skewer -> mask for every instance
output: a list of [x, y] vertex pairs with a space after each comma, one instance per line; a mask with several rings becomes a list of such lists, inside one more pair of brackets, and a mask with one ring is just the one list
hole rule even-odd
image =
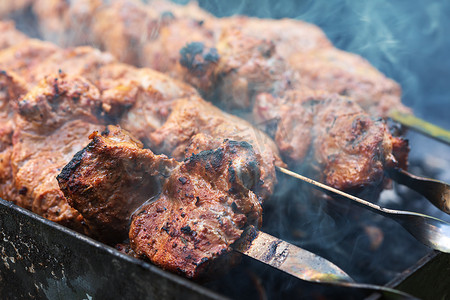
[[325, 190], [344, 197], [355, 202], [359, 205], [374, 212], [389, 218], [397, 222], [401, 225], [412, 235], [419, 241], [431, 248], [447, 253], [450, 253], [450, 224], [444, 221], [434, 217], [419, 213], [413, 212], [396, 210], [384, 208], [372, 203], [346, 193], [286, 169], [281, 167], [276, 168], [281, 172], [306, 182], [315, 186], [322, 190]]
[[406, 186], [419, 193], [429, 200], [432, 204], [445, 213], [450, 214], [450, 185], [444, 182], [432, 179], [416, 176], [405, 171], [397, 168], [393, 168], [386, 171], [389, 177], [398, 183]]
[[421, 133], [448, 145], [450, 145], [450, 131], [444, 129], [414, 116], [415, 115], [403, 113], [397, 110], [393, 110], [389, 112], [389, 117], [393, 120], [420, 133]]
[[306, 281], [365, 290], [380, 293], [388, 299], [415, 299], [413, 296], [398, 290], [382, 286], [355, 282], [351, 277], [331, 262], [318, 255], [298, 247], [283, 240], [279, 239], [264, 232], [258, 231], [254, 226], [249, 226], [244, 232], [239, 240], [232, 246], [234, 250], [295, 277]]

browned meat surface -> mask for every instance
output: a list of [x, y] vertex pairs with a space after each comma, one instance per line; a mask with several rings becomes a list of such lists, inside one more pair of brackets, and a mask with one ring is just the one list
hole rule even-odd
[[4, 71], [0, 71], [0, 197], [4, 199], [10, 199], [14, 198], [15, 193], [12, 187], [12, 171], [10, 161], [12, 150], [12, 136], [15, 128], [14, 115], [14, 110], [16, 106], [18, 98], [26, 92], [26, 84], [22, 79], [12, 72], [8, 72]]
[[396, 166], [407, 167], [408, 145], [406, 141], [391, 135], [385, 123], [382, 119], [373, 118], [368, 114], [356, 103], [336, 94], [332, 94], [305, 89], [296, 91], [288, 92], [284, 99], [275, 99], [269, 95], [259, 97], [254, 110], [255, 118], [272, 126], [276, 122], [275, 140], [282, 154], [290, 166], [296, 168], [300, 167], [311, 176], [338, 189], [357, 193], [363, 191], [373, 199], [377, 198], [385, 183], [384, 169]]
[[117, 63], [111, 54], [103, 53], [96, 49], [91, 47], [80, 47], [72, 49], [62, 49], [50, 43], [28, 38], [16, 31], [12, 23], [0, 22], [0, 31], [2, 34], [0, 38], [0, 45], [5, 46], [0, 48], [0, 70], [14, 71], [18, 75], [24, 78], [28, 85], [33, 86], [47, 75], [62, 72], [73, 75], [82, 75], [94, 83], [97, 81], [98, 68], [108, 64]]
[[289, 57], [289, 64], [294, 70], [298, 71], [299, 77], [299, 84], [315, 89], [338, 93], [351, 98], [370, 114], [374, 116], [386, 117], [390, 109], [395, 108], [406, 112], [410, 112], [405, 106], [401, 105], [401, 89], [399, 85], [392, 80], [387, 78], [360, 56], [342, 51], [334, 48], [326, 48], [304, 53], [299, 52]]
[[260, 193], [266, 197], [272, 193], [276, 181], [275, 164], [282, 166], [284, 164], [279, 157], [277, 147], [271, 138], [244, 120], [232, 115], [226, 113], [209, 103], [198, 97], [189, 98], [177, 100], [174, 104], [172, 111], [167, 120], [162, 127], [149, 134], [151, 148], [157, 152], [164, 153], [179, 159], [184, 158], [185, 150], [190, 144], [195, 135], [201, 133], [211, 137], [207, 139], [211, 148], [207, 149], [204, 146], [202, 150], [207, 150], [218, 147], [218, 143], [221, 143], [225, 139], [229, 139], [239, 141], [245, 141], [251, 144], [257, 154], [261, 156], [262, 162], [262, 168], [259, 187], [261, 189]]
[[10, 14], [14, 12], [22, 10], [26, 8], [30, 5], [33, 0], [16, 0], [12, 1], [7, 0], [3, 1], [0, 1], [0, 17], [8, 16]]
[[77, 48], [59, 49], [52, 54], [46, 57], [33, 67], [27, 71], [27, 76], [30, 81], [37, 82], [49, 74], [54, 74], [60, 72], [72, 75], [79, 75], [89, 80], [90, 82], [95, 84], [99, 79], [99, 69], [104, 66], [111, 64], [118, 63], [111, 54], [99, 51], [100, 50], [90, 47], [75, 47]]
[[215, 74], [218, 81], [214, 88], [213, 93], [208, 95], [208, 98], [230, 109], [238, 108], [251, 110], [255, 97], [258, 93], [265, 92], [271, 93], [277, 95], [281, 94], [290, 87], [290, 81], [293, 80], [293, 75], [289, 70], [283, 59], [277, 54], [275, 49], [276, 45], [272, 41], [243, 34], [241, 30], [234, 28], [224, 30], [217, 44], [217, 48], [220, 58]]
[[51, 220], [82, 231], [81, 217], [78, 212], [69, 206], [58, 185], [56, 177], [64, 165], [68, 163], [74, 154], [88, 143], [87, 137], [91, 131], [102, 129], [97, 116], [101, 109], [100, 95], [97, 89], [82, 77], [47, 76], [40, 84], [21, 97], [18, 103], [18, 115], [16, 121], [16, 127], [13, 138], [13, 150], [11, 158], [12, 171], [14, 184], [12, 187], [18, 192], [13, 199], [15, 203]]
[[110, 52], [123, 62], [130, 63], [139, 66], [141, 57], [141, 50], [145, 42], [153, 37], [157, 29], [159, 23], [157, 14], [150, 10], [140, 1], [118, 0], [109, 5], [104, 5], [97, 10], [94, 16], [90, 18], [92, 25], [91, 30], [95, 44], [99, 46], [100, 48]]
[[195, 19], [187, 18], [177, 18], [173, 15], [167, 14], [162, 16], [161, 22], [158, 30], [154, 32], [154, 37], [143, 45], [142, 54], [141, 65], [146, 66], [167, 74], [173, 78], [179, 79], [189, 83], [205, 93], [211, 92], [214, 88], [216, 81], [215, 72], [219, 58], [215, 45], [215, 39], [214, 32], [205, 26], [202, 22]]
[[181, 18], [171, 15], [170, 17], [165, 16], [157, 33], [144, 47], [141, 64], [154, 68], [171, 76], [187, 82], [195, 87], [208, 99], [230, 109], [242, 108], [247, 109], [251, 107], [255, 95], [260, 92], [268, 92], [279, 94], [290, 86], [291, 74], [281, 57], [275, 53], [275, 44], [270, 40], [245, 34], [231, 22], [224, 26], [219, 22], [213, 23], [210, 18], [205, 22], [190, 18]]
[[101, 134], [95, 132], [90, 136], [91, 142], [81, 151], [77, 153], [61, 172], [57, 178], [61, 189], [68, 200], [69, 204], [80, 212], [84, 218], [88, 227], [89, 234], [104, 242], [119, 242], [124, 240], [128, 235], [130, 215], [145, 202], [156, 196], [161, 191], [161, 185], [174, 167], [179, 164], [173, 159], [169, 159], [164, 155], [156, 155], [147, 149], [143, 149], [142, 143], [134, 138], [127, 132], [115, 126], [108, 126], [106, 131]]
[[58, 36], [57, 42], [63, 46], [86, 44], [96, 45], [102, 49], [109, 51], [122, 61], [159, 70], [193, 85], [209, 100], [218, 102], [228, 108], [249, 108], [258, 92], [268, 92], [279, 96], [287, 88], [304, 86], [350, 96], [372, 115], [386, 117], [391, 108], [408, 111], [401, 103], [401, 91], [399, 85], [387, 78], [366, 61], [357, 55], [344, 52], [333, 47], [323, 32], [316, 26], [297, 20], [272, 20], [235, 16], [221, 19], [215, 18], [192, 3], [185, 7], [164, 1], [154, 1], [147, 5], [137, 0], [133, 1], [118, 0], [106, 3], [96, 0], [67, 1], [61, 0], [36, 0], [33, 5], [44, 35], [51, 40]]
[[147, 256], [152, 262], [168, 270], [182, 274], [188, 277], [197, 277], [213, 261], [220, 256], [231, 250], [230, 245], [236, 241], [240, 236], [244, 227], [248, 224], [259, 225], [262, 211], [261, 206], [255, 194], [249, 190], [253, 188], [254, 181], [242, 180], [242, 177], [257, 178], [258, 166], [257, 156], [253, 152], [250, 145], [244, 142], [227, 141], [218, 148], [213, 150], [205, 151], [187, 158], [171, 175], [167, 180], [159, 197], [153, 202], [142, 207], [141, 211], [133, 219], [130, 231], [130, 241], [133, 249], [138, 254]]
[[32, 39], [28, 39], [0, 51], [0, 69], [14, 71], [28, 82], [35, 82], [35, 78], [28, 75], [29, 71], [35, 67], [51, 55], [59, 50], [58, 47], [50, 43]]
[[293, 54], [307, 52], [325, 48], [331, 48], [332, 44], [321, 29], [315, 25], [298, 20], [288, 19], [283, 19], [279, 20], [254, 18], [243, 16], [234, 16], [232, 17], [212, 20], [211, 22], [216, 22], [220, 28], [228, 28], [233, 26], [240, 29], [243, 35], [252, 36], [262, 40], [271, 41], [276, 47], [277, 54], [284, 59], [290, 58]]
[[197, 94], [196, 90], [190, 86], [182, 82], [177, 81], [161, 73], [148, 69], [139, 69], [123, 64], [111, 64], [100, 69], [98, 86], [102, 91], [102, 96], [105, 108], [110, 115], [122, 117], [118, 121], [122, 127], [130, 131], [138, 138], [147, 143], [149, 133], [162, 126], [170, 113], [175, 99]]
[[259, 159], [249, 143], [227, 140], [214, 149], [193, 154], [180, 163], [163, 155], [155, 155], [150, 150], [142, 149], [142, 145], [126, 132], [110, 125], [107, 132], [101, 135], [94, 133], [90, 144], [75, 156], [58, 177], [61, 186], [70, 203], [80, 211], [90, 225], [96, 224], [95, 228], [102, 228], [102, 233], [108, 234], [108, 228], [115, 232], [129, 228], [127, 220], [138, 205], [144, 203], [133, 216], [129, 234], [131, 249], [135, 255], [147, 257], [153, 263], [171, 271], [180, 273], [188, 277], [198, 277], [210, 263], [231, 250], [230, 245], [238, 239], [247, 224], [260, 225], [262, 211], [260, 201], [253, 191], [257, 183], [261, 166]]
[[[10, 47], [14, 45], [18, 44], [27, 39], [27, 38], [24, 34], [17, 30], [16, 30], [13, 22], [1, 21], [0, 22], [0, 50]], [[5, 1], [6, 3], [9, 1]]]

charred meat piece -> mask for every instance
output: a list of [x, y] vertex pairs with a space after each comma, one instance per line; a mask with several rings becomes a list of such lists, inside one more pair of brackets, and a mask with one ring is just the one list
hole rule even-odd
[[338, 189], [355, 193], [363, 191], [371, 198], [376, 199], [384, 186], [385, 181], [384, 169], [398, 166], [406, 169], [409, 149], [407, 141], [391, 135], [385, 122], [381, 119], [373, 118], [368, 114], [356, 103], [339, 95], [305, 89], [290, 92], [282, 99], [275, 99], [270, 95], [260, 95], [254, 109], [255, 118], [262, 122], [276, 120], [275, 140], [282, 154], [290, 166], [294, 168], [300, 168], [311, 176]]
[[130, 241], [133, 249], [137, 254], [146, 256], [154, 263], [166, 269], [193, 278], [200, 276], [210, 263], [231, 250], [230, 245], [239, 238], [246, 224], [259, 224], [262, 210], [259, 202], [255, 194], [249, 190], [253, 186], [244, 186], [239, 178], [243, 174], [250, 177], [258, 176], [253, 173], [259, 169], [256, 157], [251, 150], [251, 146], [244, 142], [236, 142], [228, 141], [218, 148], [213, 150], [201, 152], [186, 159], [172, 174], [168, 179], [160, 196], [153, 202], [142, 207], [142, 211], [133, 218], [130, 231]]
[[56, 181], [56, 176], [60, 171], [70, 160], [76, 152], [88, 143], [87, 137], [91, 131], [103, 129], [102, 121], [98, 116], [101, 112], [101, 104], [99, 91], [87, 81], [80, 77], [73, 77], [61, 75], [49, 76], [19, 99], [15, 131], [13, 137], [13, 149], [11, 160], [13, 183], [10, 188], [16, 192], [15, 196], [7, 199], [12, 200], [17, 204], [51, 220], [78, 230], [82, 231], [82, 219], [79, 213], [69, 206]]
[[102, 241], [110, 243], [123, 241], [127, 237], [131, 214], [141, 205], [159, 194], [162, 184], [173, 168], [178, 165], [177, 161], [168, 158], [164, 155], [156, 155], [147, 149], [143, 149], [142, 143], [134, 138], [125, 131], [115, 126], [110, 126], [101, 134], [95, 132], [90, 136], [91, 142], [81, 151], [74, 156], [57, 177], [60, 187], [71, 206], [79, 211], [85, 219], [90, 235]]
[[[172, 111], [167, 120], [162, 127], [153, 132], [148, 135], [151, 147], [158, 153], [164, 153], [180, 160], [184, 158], [185, 150], [190, 144], [194, 136], [200, 133], [210, 137], [204, 138], [209, 141], [203, 144], [202, 150], [209, 150], [218, 147], [221, 142], [225, 139], [248, 142], [253, 148], [256, 154], [262, 157], [262, 169], [258, 186], [262, 195], [265, 198], [272, 193], [276, 182], [275, 165], [284, 165], [279, 156], [277, 147], [271, 138], [244, 120], [232, 115], [225, 113], [210, 103], [194, 96], [195, 97], [177, 100], [174, 104]], [[205, 148], [207, 143], [210, 149]]]
[[[136, 255], [146, 257], [155, 264], [165, 269], [191, 277], [198, 277], [210, 263], [231, 250], [230, 245], [239, 238], [244, 227], [249, 224], [260, 226], [262, 209], [261, 204], [253, 190], [261, 169], [260, 161], [249, 143], [226, 140], [218, 148], [193, 154], [182, 162], [177, 162], [164, 156], [153, 154], [150, 150], [142, 149], [140, 144], [126, 132], [116, 127], [110, 126], [102, 136], [97, 133], [92, 134], [93, 141], [73, 158], [58, 177], [61, 187], [71, 203], [81, 212], [90, 225], [95, 224], [96, 228], [102, 228], [102, 233], [109, 235], [116, 233], [118, 228], [127, 229], [126, 219], [131, 216], [133, 209], [138, 205], [144, 203], [133, 216], [129, 233], [131, 249]], [[160, 189], [154, 187], [160, 184]], [[110, 227], [111, 233], [107, 232]]]

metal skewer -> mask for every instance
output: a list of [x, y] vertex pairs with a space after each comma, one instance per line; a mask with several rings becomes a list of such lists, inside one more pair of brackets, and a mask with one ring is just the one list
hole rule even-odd
[[450, 253], [450, 224], [444, 221], [434, 217], [414, 212], [387, 209], [336, 189], [293, 172], [281, 167], [276, 168], [283, 173], [294, 177], [311, 184], [321, 189], [340, 195], [357, 203], [357, 204], [374, 212], [390, 218], [402, 225], [405, 229], [419, 241], [428, 246], [436, 250], [443, 252]]
[[416, 176], [405, 171], [397, 168], [387, 169], [386, 171], [390, 178], [391, 178], [398, 183], [406, 186], [419, 193], [429, 200], [430, 202], [442, 211], [450, 215], [450, 185], [441, 181], [436, 180], [422, 177]]
[[244, 232], [239, 240], [232, 246], [234, 250], [270, 266], [287, 273], [302, 280], [319, 283], [378, 292], [382, 293], [386, 298], [393, 299], [416, 299], [408, 294], [391, 288], [370, 284], [365, 284], [357, 283], [348, 275], [338, 267], [331, 262], [313, 253], [263, 232], [258, 231], [255, 227], [249, 226]]
[[450, 131], [444, 129], [414, 116], [415, 115], [405, 113], [395, 110], [391, 110], [389, 113], [389, 117], [393, 120], [416, 131], [417, 131], [430, 137], [447, 144], [450, 145]]

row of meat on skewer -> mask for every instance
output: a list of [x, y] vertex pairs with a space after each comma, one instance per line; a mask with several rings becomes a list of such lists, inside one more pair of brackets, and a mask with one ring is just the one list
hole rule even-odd
[[[15, 29], [11, 22], [0, 23], [0, 196], [47, 218], [111, 244], [120, 243], [128, 237], [132, 253], [167, 269], [192, 277], [198, 276], [210, 263], [228, 251], [247, 225], [261, 225], [262, 206], [274, 191], [276, 182], [275, 166], [289, 166], [341, 190], [369, 195], [375, 199], [387, 183], [384, 173], [385, 168], [407, 167], [408, 145], [404, 139], [392, 135], [384, 120], [390, 107], [408, 111], [400, 103], [400, 88], [359, 57], [335, 49], [318, 28], [300, 21], [288, 20], [273, 21], [239, 17], [216, 19], [193, 5], [181, 8], [171, 3], [155, 2], [149, 5], [131, 1], [112, 1], [109, 5], [93, 0], [68, 2], [36, 0], [30, 3], [38, 21], [43, 36], [65, 46], [89, 43], [109, 52], [103, 52], [88, 46], [62, 48], [51, 43], [29, 38]], [[231, 114], [238, 109], [250, 122]]]

